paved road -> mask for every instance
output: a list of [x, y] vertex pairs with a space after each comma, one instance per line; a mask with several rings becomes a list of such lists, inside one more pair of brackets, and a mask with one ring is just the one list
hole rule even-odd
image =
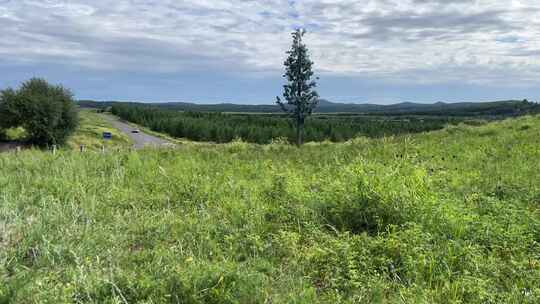
[[158, 137], [141, 132], [137, 133], [131, 133], [135, 128], [126, 123], [122, 122], [118, 118], [107, 115], [102, 116], [107, 120], [116, 128], [127, 135], [133, 140], [134, 144], [134, 148], [141, 149], [139, 148], [150, 147], [175, 146], [174, 144], [168, 141]]

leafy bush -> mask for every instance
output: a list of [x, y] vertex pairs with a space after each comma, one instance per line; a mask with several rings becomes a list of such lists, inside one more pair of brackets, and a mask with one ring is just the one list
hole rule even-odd
[[45, 79], [34, 78], [22, 84], [18, 90], [8, 89], [2, 91], [0, 97], [0, 129], [4, 129], [12, 127], [23, 127], [28, 135], [30, 143], [42, 146], [57, 144], [64, 144], [69, 135], [74, 131], [78, 123], [78, 113], [73, 98], [73, 94], [68, 90], [60, 86], [50, 85]]
[[8, 97], [13, 95], [13, 91], [8, 89], [4, 91], [0, 92], [0, 140], [3, 140], [7, 138], [7, 136], [6, 132], [13, 124], [12, 119], [13, 117], [8, 110], [7, 99]]

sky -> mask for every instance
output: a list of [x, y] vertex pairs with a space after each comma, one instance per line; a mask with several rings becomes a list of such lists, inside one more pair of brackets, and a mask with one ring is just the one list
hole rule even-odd
[[290, 32], [297, 28], [306, 28], [305, 41], [310, 51], [318, 81], [318, 91], [321, 97], [336, 102], [368, 103], [485, 101], [511, 99], [540, 100], [540, 1], [532, 0], [231, 0], [0, 0], [0, 88], [13, 87], [32, 77], [41, 77], [71, 89], [77, 98], [82, 99], [158, 102], [177, 101], [203, 103], [219, 103], [270, 104], [282, 93], [284, 60], [291, 43]]

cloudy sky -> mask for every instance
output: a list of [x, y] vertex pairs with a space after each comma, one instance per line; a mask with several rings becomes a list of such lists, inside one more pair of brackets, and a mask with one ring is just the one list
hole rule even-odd
[[283, 62], [290, 43], [290, 31], [302, 26], [308, 30], [306, 40], [319, 75], [319, 95], [332, 101], [386, 103], [406, 101], [428, 102], [445, 101], [482, 101], [514, 98], [540, 100], [540, 0], [223, 0], [0, 0], [0, 88], [16, 85], [32, 76], [44, 77], [55, 83], [61, 83], [73, 90], [77, 97], [104, 100], [168, 101], [259, 103], [271, 103], [281, 91]]

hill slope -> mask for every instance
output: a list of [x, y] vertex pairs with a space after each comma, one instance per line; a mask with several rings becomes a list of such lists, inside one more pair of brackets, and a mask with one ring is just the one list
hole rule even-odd
[[523, 117], [475, 127], [461, 125], [430, 133], [370, 140], [361, 138], [342, 144], [313, 144], [300, 149], [278, 144], [263, 146], [236, 143], [224, 145], [184, 146], [181, 151], [154, 150], [113, 154], [63, 152], [55, 155], [34, 151], [13, 155], [0, 155], [0, 297], [0, 303], [61, 302], [232, 303], [350, 303], [354, 302], [479, 303], [538, 303], [540, 299], [540, 184], [540, 117]]

